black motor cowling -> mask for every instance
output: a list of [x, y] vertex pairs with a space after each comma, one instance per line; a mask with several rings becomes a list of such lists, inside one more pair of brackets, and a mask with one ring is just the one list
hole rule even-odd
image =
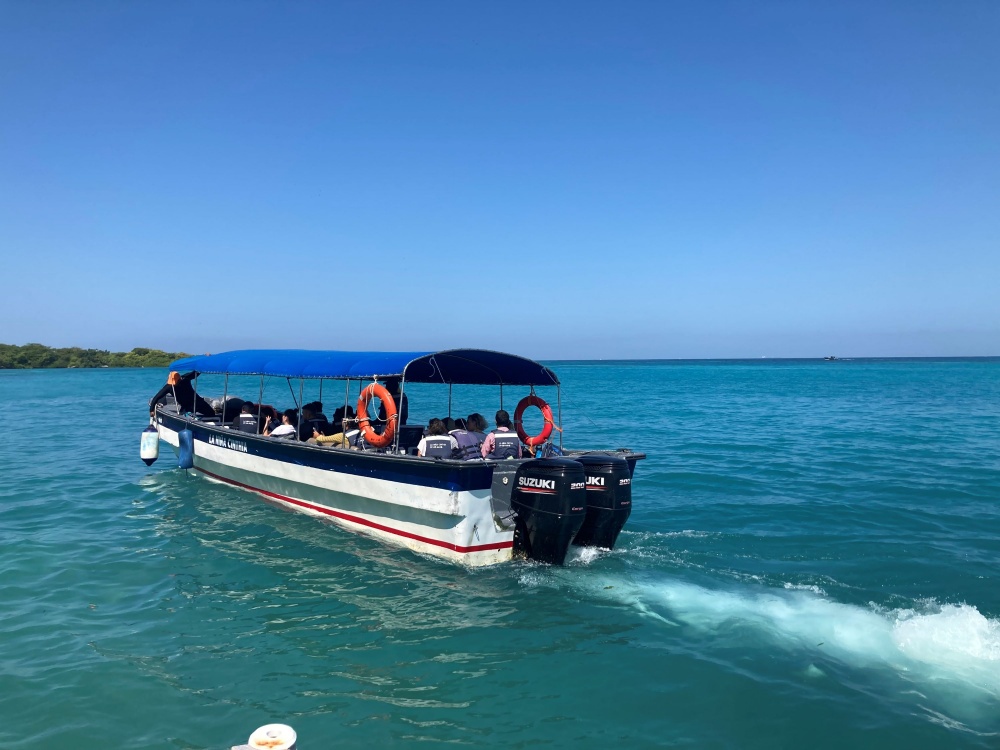
[[569, 545], [580, 529], [586, 514], [586, 495], [584, 467], [576, 461], [562, 458], [528, 460], [517, 469], [510, 503], [516, 512], [514, 543], [515, 552], [522, 552], [530, 559], [560, 565], [564, 562]]
[[631, 473], [627, 462], [624, 458], [610, 454], [594, 453], [573, 457], [585, 468], [587, 507], [586, 518], [574, 541], [573, 545], [612, 548], [631, 512]]

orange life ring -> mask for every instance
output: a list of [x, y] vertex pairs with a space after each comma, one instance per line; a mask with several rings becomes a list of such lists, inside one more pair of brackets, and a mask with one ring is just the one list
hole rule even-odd
[[[359, 421], [359, 428], [366, 443], [375, 447], [386, 447], [391, 443], [396, 429], [396, 421], [398, 417], [396, 404], [387, 389], [378, 383], [371, 383], [363, 389], [357, 403], [357, 413]], [[378, 435], [370, 423], [370, 418], [368, 414], [368, 405], [374, 397], [378, 397], [386, 409], [386, 425], [384, 431]]]
[[[538, 396], [532, 394], [525, 397], [519, 402], [514, 415], [514, 424], [518, 435], [522, 442], [531, 447], [540, 445], [551, 435], [553, 427], [553, 416], [552, 411], [548, 404]], [[541, 410], [544, 420], [544, 427], [539, 435], [531, 437], [527, 436], [522, 424], [522, 417], [525, 410], [529, 406], [536, 406]]]

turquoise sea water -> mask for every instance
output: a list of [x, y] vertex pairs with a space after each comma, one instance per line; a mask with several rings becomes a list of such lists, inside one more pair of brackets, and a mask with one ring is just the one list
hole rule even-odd
[[[1000, 369], [999, 360], [553, 363], [564, 384], [562, 401], [568, 446], [641, 448], [650, 455], [635, 471], [633, 515], [614, 553], [578, 552], [564, 569], [526, 563], [470, 571], [401, 551], [268, 505], [250, 494], [172, 469], [169, 451], [149, 470], [137, 458], [145, 402], [164, 380], [162, 371], [0, 371], [0, 572], [0, 744], [7, 748], [229, 748], [265, 722], [284, 721], [297, 728], [301, 750], [466, 744], [504, 747], [943, 748], [1000, 747]], [[410, 406], [415, 421], [436, 409], [416, 391]]]

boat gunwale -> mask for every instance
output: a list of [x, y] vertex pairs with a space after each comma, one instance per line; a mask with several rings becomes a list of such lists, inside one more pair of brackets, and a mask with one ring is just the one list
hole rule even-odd
[[170, 413], [165, 406], [158, 405], [156, 413], [204, 428], [216, 431], [220, 434], [236, 439], [250, 439], [262, 445], [277, 445], [282, 447], [297, 448], [313, 451], [320, 455], [338, 455], [373, 458], [380, 460], [391, 459], [415, 466], [425, 466], [442, 465], [460, 467], [474, 467], [504, 465], [505, 460], [492, 459], [468, 460], [439, 457], [426, 457], [376, 450], [362, 450], [308, 442], [285, 438], [268, 436], [258, 433], [247, 433], [232, 429], [217, 423], [205, 422], [190, 415]]
[[[437, 465], [453, 467], [512, 466], [524, 461], [532, 460], [531, 456], [518, 459], [475, 459], [471, 460], [439, 457], [427, 457], [376, 450], [361, 450], [330, 445], [330, 446], [283, 438], [275, 438], [257, 433], [246, 433], [226, 427], [219, 423], [202, 421], [193, 415], [170, 413], [164, 405], [157, 405], [156, 413], [207, 429], [218, 431], [218, 433], [236, 439], [251, 439], [262, 445], [277, 445], [314, 451], [319, 455], [329, 455], [362, 456], [379, 460], [391, 459], [406, 464], [423, 467]], [[600, 453], [620, 456], [627, 459], [643, 460], [647, 457], [645, 453], [634, 451], [630, 448], [600, 449], [567, 448], [562, 451], [567, 458], [586, 453]]]

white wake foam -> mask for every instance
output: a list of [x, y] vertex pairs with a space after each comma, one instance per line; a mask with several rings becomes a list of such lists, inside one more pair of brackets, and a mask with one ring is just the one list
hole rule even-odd
[[1000, 698], [1000, 620], [987, 618], [972, 605], [927, 603], [922, 609], [889, 610], [839, 603], [815, 591], [804, 589], [781, 589], [749, 587], [745, 590], [714, 590], [681, 581], [664, 580], [653, 582], [634, 581], [594, 576], [587, 585], [593, 594], [621, 603], [667, 624], [689, 626], [719, 639], [749, 645], [758, 644], [825, 654], [851, 666], [888, 666], [918, 680], [959, 682]]

